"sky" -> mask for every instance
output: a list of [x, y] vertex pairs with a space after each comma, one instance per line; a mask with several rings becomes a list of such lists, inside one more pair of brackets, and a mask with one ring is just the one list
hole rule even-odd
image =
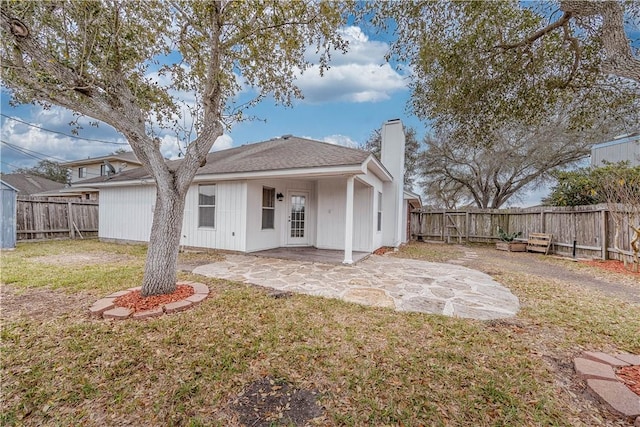
[[[414, 127], [422, 137], [427, 129], [418, 119], [407, 112], [409, 94], [407, 72], [393, 68], [384, 58], [389, 48], [388, 43], [373, 35], [367, 35], [359, 27], [351, 26], [342, 30], [350, 45], [349, 52], [344, 55], [334, 55], [330, 69], [321, 77], [316, 67], [307, 70], [296, 82], [304, 94], [304, 99], [294, 101], [293, 107], [277, 106], [272, 99], [267, 99], [249, 111], [256, 119], [235, 124], [229, 131], [214, 144], [214, 151], [266, 140], [288, 134], [354, 147], [363, 144], [376, 129], [389, 119], [400, 118], [406, 126]], [[98, 127], [89, 126], [89, 118], [81, 119], [82, 128], [77, 136], [101, 141], [88, 141], [69, 136], [73, 127], [68, 124], [75, 119], [72, 112], [60, 107], [52, 107], [47, 110], [35, 105], [9, 106], [10, 93], [4, 88], [1, 95], [1, 171], [7, 173], [18, 167], [31, 167], [43, 158], [59, 161], [102, 156], [121, 148], [129, 149], [124, 137], [108, 125], [100, 123]], [[177, 158], [180, 151], [175, 136], [164, 135], [162, 151], [166, 158]]]
[[[342, 29], [343, 36], [350, 42], [347, 54], [333, 54], [330, 69], [321, 76], [316, 68], [308, 69], [296, 82], [304, 94], [304, 99], [295, 101], [293, 107], [288, 108], [276, 105], [270, 98], [247, 112], [258, 119], [236, 124], [215, 143], [212, 151], [263, 141], [287, 134], [353, 147], [361, 145], [387, 120], [400, 118], [405, 125], [415, 129], [420, 141], [429, 130], [428, 125], [414, 117], [407, 108], [411, 93], [408, 87], [410, 69], [390, 65], [384, 58], [389, 49], [389, 35], [371, 33], [357, 26], [349, 26]], [[0, 102], [0, 138], [2, 142], [0, 153], [0, 168], [3, 173], [9, 173], [17, 168], [34, 166], [40, 159], [67, 161], [107, 155], [120, 148], [130, 149], [124, 137], [108, 125], [101, 123], [98, 127], [90, 126], [88, 118], [81, 119], [77, 137], [71, 135], [72, 127], [68, 124], [76, 118], [71, 111], [55, 106], [47, 109], [34, 105], [9, 106], [10, 94], [3, 87]], [[162, 137], [162, 152], [166, 158], [177, 159], [180, 149], [175, 136], [167, 134]], [[549, 189], [543, 188], [512, 201], [513, 205], [525, 206], [537, 204]]]

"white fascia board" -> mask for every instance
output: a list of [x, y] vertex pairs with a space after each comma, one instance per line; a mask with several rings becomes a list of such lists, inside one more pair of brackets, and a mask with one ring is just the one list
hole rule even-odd
[[[91, 186], [97, 189], [105, 187], [126, 187], [142, 185], [156, 185], [155, 181], [151, 178], [145, 178], [141, 179], [136, 179], [124, 181], [120, 181], [110, 182], [91, 183]], [[74, 188], [73, 186], [70, 188]]]
[[391, 182], [393, 179], [393, 177], [379, 160], [372, 154], [365, 160], [363, 164], [365, 167], [365, 174], [367, 169], [369, 169], [384, 182]]
[[[281, 178], [313, 178], [334, 176], [355, 175], [366, 173], [366, 168], [365, 163], [359, 164], [341, 166], [294, 169], [248, 172], [212, 174], [206, 174], [196, 175], [193, 181], [195, 183], [201, 182], [222, 181], [235, 181], [251, 179], [270, 178], [268, 179]], [[151, 178], [143, 178], [124, 181], [117, 181], [111, 182], [107, 181], [98, 183], [90, 183], [94, 187], [111, 187], [139, 185], [155, 185], [155, 181]]]
[[640, 135], [638, 134], [634, 134], [629, 136], [601, 143], [595, 144], [592, 146], [592, 150], [595, 149], [621, 144], [632, 142], [640, 142]]
[[336, 176], [351, 175], [365, 173], [366, 171], [363, 165], [345, 165], [347, 166], [325, 167], [294, 169], [248, 172], [216, 174], [207, 174], [197, 175], [192, 182], [215, 181], [241, 180], [267, 178], [310, 178]]
[[0, 182], [2, 182], [5, 186], [10, 187], [8, 188], [17, 192], [21, 191], [19, 190], [8, 183], [2, 180], [0, 180]]

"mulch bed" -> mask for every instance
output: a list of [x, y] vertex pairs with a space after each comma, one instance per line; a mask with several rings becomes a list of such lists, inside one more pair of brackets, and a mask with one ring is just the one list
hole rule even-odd
[[613, 260], [592, 260], [590, 261], [585, 261], [586, 264], [605, 270], [613, 272], [633, 275], [640, 276], [640, 272], [634, 272], [630, 270], [632, 264], [630, 262], [628, 265], [628, 269], [625, 269], [623, 261]]
[[628, 366], [618, 369], [617, 374], [618, 378], [633, 392], [640, 396], [640, 365], [636, 365], [632, 366]]
[[169, 294], [149, 296], [150, 297], [143, 297], [140, 290], [130, 292], [127, 294], [119, 297], [114, 300], [114, 304], [118, 307], [122, 307], [131, 309], [135, 312], [150, 310], [164, 305], [169, 303], [183, 300], [193, 295], [194, 291], [193, 287], [186, 285], [178, 285], [173, 293]]
[[393, 247], [381, 247], [374, 251], [373, 254], [378, 255], [383, 255], [386, 253], [395, 251]]

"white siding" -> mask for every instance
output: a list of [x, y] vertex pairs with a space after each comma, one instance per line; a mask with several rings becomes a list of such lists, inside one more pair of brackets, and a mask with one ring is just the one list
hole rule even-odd
[[[369, 232], [372, 237], [370, 245], [367, 249], [361, 249], [368, 252], [372, 252], [382, 246], [382, 231], [377, 231], [378, 194], [378, 192], [383, 192], [383, 182], [377, 177], [371, 173], [367, 173], [366, 175], [358, 175], [356, 178], [372, 188], [370, 197], [372, 198], [368, 204], [370, 213], [368, 217], [370, 220], [370, 230]], [[360, 220], [357, 215], [355, 218], [355, 224]], [[385, 217], [384, 209], [382, 210], [383, 222]], [[383, 195], [383, 201], [385, 196]]]
[[403, 203], [402, 219], [403, 217], [404, 219], [402, 231], [402, 243], [407, 243], [409, 240], [408, 232], [407, 228], [407, 224], [409, 212], [410, 207], [408, 202], [405, 200]]
[[318, 182], [318, 202], [317, 247], [321, 249], [344, 249], [345, 211], [346, 183], [345, 179], [335, 178], [337, 179], [326, 179]]
[[100, 190], [99, 217], [99, 238], [149, 242], [149, 239], [155, 204], [155, 186], [133, 186], [129, 187], [105, 188]]
[[201, 184], [216, 184], [215, 228], [198, 228], [198, 184], [194, 184], [190, 188], [186, 198], [181, 244], [188, 246], [239, 251], [246, 251], [246, 241], [247, 183], [242, 181], [230, 181], [232, 182], [200, 183]]
[[[346, 179], [342, 178], [326, 179], [318, 182], [318, 220], [317, 247], [323, 249], [344, 250]], [[354, 190], [354, 230], [353, 251], [372, 251], [373, 239], [372, 235], [373, 213], [372, 191], [370, 187], [356, 180]]]
[[599, 167], [603, 166], [604, 161], [615, 163], [623, 161], [628, 161], [631, 167], [640, 165], [640, 137], [633, 137], [618, 141], [595, 145], [592, 149], [592, 154], [591, 162], [592, 166]]
[[372, 188], [356, 180], [354, 190], [354, 218], [353, 241], [353, 250], [358, 251], [372, 252], [375, 248], [373, 248], [373, 194]]

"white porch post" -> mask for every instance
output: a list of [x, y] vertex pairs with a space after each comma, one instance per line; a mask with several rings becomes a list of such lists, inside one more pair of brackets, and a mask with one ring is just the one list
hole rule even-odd
[[346, 195], [346, 208], [345, 231], [344, 259], [343, 264], [352, 264], [353, 262], [352, 256], [353, 240], [353, 228], [354, 196], [354, 176], [350, 176], [347, 178]]

